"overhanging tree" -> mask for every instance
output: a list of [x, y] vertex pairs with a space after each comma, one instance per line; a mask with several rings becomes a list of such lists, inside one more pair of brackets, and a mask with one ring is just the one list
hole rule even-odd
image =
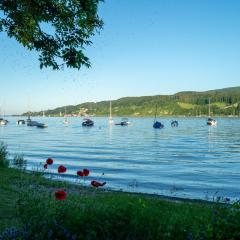
[[14, 37], [17, 41], [30, 50], [36, 50], [39, 54], [40, 68], [47, 67], [51, 67], [54, 69], [59, 69], [66, 64], [67, 67], [79, 69], [83, 66], [90, 67], [90, 63], [89, 59], [84, 52], [86, 46], [91, 45], [91, 41], [90, 38], [102, 28], [103, 24], [97, 13], [99, 4], [102, 0], [0, 0], [0, 32], [5, 31], [9, 37]]

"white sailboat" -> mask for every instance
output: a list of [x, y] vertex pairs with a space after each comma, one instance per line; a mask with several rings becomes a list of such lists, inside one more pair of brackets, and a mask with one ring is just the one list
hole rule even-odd
[[65, 109], [65, 113], [64, 118], [65, 116], [63, 123], [65, 124], [69, 124], [69, 122], [67, 118], [66, 111], [66, 106]]
[[209, 114], [207, 121], [207, 125], [214, 126], [218, 125], [217, 124], [217, 121], [215, 119], [211, 118], [210, 103], [210, 97], [209, 99], [209, 100], [208, 106], [209, 104], [208, 108]]
[[[0, 118], [0, 125], [7, 125], [8, 123], [9, 122], [1, 117]], [[1, 110], [0, 108], [0, 117], [2, 115]], [[5, 113], [3, 113], [3, 118], [5, 115]]]
[[112, 104], [110, 100], [109, 113], [109, 123], [111, 126], [114, 122], [114, 121], [112, 117]]

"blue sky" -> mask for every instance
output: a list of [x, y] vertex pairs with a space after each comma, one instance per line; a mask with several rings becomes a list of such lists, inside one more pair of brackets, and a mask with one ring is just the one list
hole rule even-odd
[[240, 85], [240, 0], [105, 0], [105, 3], [101, 4], [99, 12], [105, 23], [103, 31], [92, 39], [94, 44], [86, 50], [87, 55], [91, 58], [92, 65], [91, 69], [55, 71], [48, 69], [40, 70], [37, 53], [26, 50], [13, 39], [9, 39], [4, 33], [0, 33], [0, 81], [1, 85], [0, 100], [0, 107], [6, 114], [21, 113], [29, 110], [34, 111], [72, 104], [77, 104], [87, 101], [96, 101], [120, 98], [126, 96], [141, 96], [146, 95], [169, 94], [184, 90], [192, 90], [201, 91]]

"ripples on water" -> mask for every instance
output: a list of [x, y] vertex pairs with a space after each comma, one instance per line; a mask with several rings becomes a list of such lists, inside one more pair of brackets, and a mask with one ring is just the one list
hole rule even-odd
[[10, 154], [23, 153], [30, 169], [51, 156], [56, 162], [51, 169], [55, 172], [58, 164], [64, 164], [68, 169], [66, 180], [74, 181], [77, 169], [88, 168], [92, 171], [89, 179], [101, 179], [107, 182], [110, 188], [131, 191], [162, 194], [172, 196], [192, 198], [201, 198], [212, 197], [217, 191], [219, 196], [235, 198], [239, 198], [240, 194], [239, 184], [240, 180], [240, 119], [218, 119], [218, 127], [206, 126], [206, 118], [179, 118], [179, 127], [173, 129], [170, 125], [171, 119], [165, 118], [161, 119], [166, 128], [160, 130], [152, 128], [153, 118], [131, 118], [132, 126], [109, 126], [106, 118], [94, 117], [95, 126], [91, 128], [85, 128], [81, 126], [81, 118], [70, 118], [70, 125], [63, 125], [63, 118], [40, 118], [35, 120], [47, 123], [49, 127], [45, 129], [16, 125], [16, 118], [9, 118], [10, 123], [6, 126], [0, 126], [0, 139], [7, 143]]

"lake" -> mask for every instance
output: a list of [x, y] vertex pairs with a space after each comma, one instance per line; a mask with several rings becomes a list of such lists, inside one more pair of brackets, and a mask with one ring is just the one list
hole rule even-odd
[[[28, 169], [36, 168], [50, 156], [55, 160], [49, 171], [55, 173], [58, 165], [63, 164], [68, 169], [64, 177], [67, 181], [76, 181], [76, 171], [87, 167], [91, 172], [84, 184], [88, 184], [90, 180], [106, 181], [108, 188], [118, 190], [140, 192], [187, 198], [206, 199], [211, 200], [213, 196], [229, 197], [233, 199], [239, 198], [240, 194], [240, 120], [231, 118], [217, 118], [218, 126], [214, 127], [206, 126], [206, 118], [176, 118], [179, 122], [179, 127], [173, 129], [170, 124], [172, 118], [160, 118], [165, 125], [164, 129], [153, 129], [153, 118], [129, 118], [133, 125], [128, 126], [109, 126], [107, 117], [94, 117], [95, 126], [89, 128], [81, 126], [82, 118], [69, 118], [70, 125], [63, 125], [63, 118], [33, 118], [32, 120], [47, 123], [49, 128], [43, 129], [16, 124], [17, 118], [9, 117], [9, 125], [0, 127], [0, 140], [5, 142], [12, 156], [16, 153], [22, 153], [28, 164]], [[122, 118], [115, 118], [116, 122]]]

